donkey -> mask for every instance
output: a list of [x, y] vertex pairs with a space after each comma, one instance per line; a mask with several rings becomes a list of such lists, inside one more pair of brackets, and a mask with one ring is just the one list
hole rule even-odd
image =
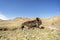
[[40, 18], [37, 17], [35, 20], [27, 21], [23, 23], [22, 24], [21, 28], [23, 29], [24, 28], [29, 28], [27, 29], [34, 28], [36, 27], [37, 28], [40, 28], [38, 27], [42, 24], [42, 20], [41, 22]]

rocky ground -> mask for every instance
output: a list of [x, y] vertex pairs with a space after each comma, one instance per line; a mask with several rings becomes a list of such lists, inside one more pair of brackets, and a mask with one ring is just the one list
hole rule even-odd
[[60, 31], [56, 30], [51, 30], [46, 28], [44, 29], [34, 28], [36, 29], [23, 29], [25, 30], [18, 29], [11, 31], [7, 30], [9, 31], [0, 31], [0, 40], [60, 40]]

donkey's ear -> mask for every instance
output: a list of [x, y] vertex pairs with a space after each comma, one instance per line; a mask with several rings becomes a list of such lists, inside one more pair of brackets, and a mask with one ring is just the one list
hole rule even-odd
[[37, 17], [36, 19], [38, 22], [40, 18]]

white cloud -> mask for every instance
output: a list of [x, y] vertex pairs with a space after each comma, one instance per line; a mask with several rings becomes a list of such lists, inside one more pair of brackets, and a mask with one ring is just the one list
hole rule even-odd
[[4, 15], [0, 13], [0, 19], [4, 20], [8, 20], [8, 18]]

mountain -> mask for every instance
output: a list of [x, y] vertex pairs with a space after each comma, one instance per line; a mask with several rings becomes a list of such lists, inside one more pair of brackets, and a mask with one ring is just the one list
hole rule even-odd
[[[32, 19], [28, 18], [23, 18], [17, 17], [17, 18], [9, 20], [0, 20], [0, 27], [6, 27], [10, 29], [11, 29], [15, 28], [20, 27], [20, 26], [23, 22], [28, 21], [36, 18], [30, 18]], [[45, 26], [50, 26], [48, 25], [53, 26], [58, 26], [60, 29], [60, 16], [55, 16], [57, 17], [47, 18], [49, 19], [39, 18], [42, 20], [42, 24]]]

